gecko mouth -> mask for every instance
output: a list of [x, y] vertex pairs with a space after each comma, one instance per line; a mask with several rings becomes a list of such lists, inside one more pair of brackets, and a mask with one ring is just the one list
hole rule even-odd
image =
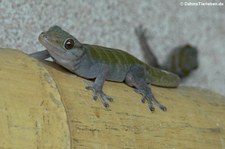
[[48, 36], [44, 33], [46, 32], [42, 32], [39, 36], [39, 38], [38, 38], [40, 43], [46, 48], [47, 48], [47, 50], [55, 55], [57, 55], [57, 57], [62, 57], [62, 56], [65, 52], [65, 50], [60, 47], [55, 46], [53, 43], [48, 40]]

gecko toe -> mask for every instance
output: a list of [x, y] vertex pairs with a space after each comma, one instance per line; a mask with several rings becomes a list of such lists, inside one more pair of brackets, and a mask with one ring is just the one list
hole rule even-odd
[[155, 109], [152, 104], [149, 104], [149, 108], [152, 113], [153, 111], [154, 113]]
[[142, 103], [145, 103], [146, 102], [146, 98], [144, 96], [141, 100]]
[[86, 86], [85, 88], [88, 90], [92, 90], [93, 89], [92, 86]]
[[149, 108], [152, 113], [156, 110], [155, 109], [152, 102], [147, 99]]
[[167, 111], [167, 108], [163, 105], [159, 105], [159, 108], [163, 111]]
[[111, 102], [113, 102], [113, 98], [110, 97], [108, 100]]
[[105, 108], [109, 108], [109, 104], [107, 103], [103, 103], [103, 105]]
[[88, 90], [93, 90], [94, 91], [95, 90], [93, 86], [93, 84], [89, 84], [84, 88]]
[[103, 97], [101, 97], [101, 101], [103, 105], [105, 108], [109, 108], [109, 105]]
[[107, 100], [111, 102], [113, 101], [113, 98], [110, 97], [106, 95], [105, 97], [106, 99]]
[[95, 102], [98, 98], [98, 97], [95, 93], [93, 96], [93, 100], [95, 100]]
[[113, 99], [109, 96], [108, 96], [103, 92], [102, 91], [98, 93], [101, 99], [101, 101], [103, 105], [105, 108], [109, 108], [109, 103], [108, 105], [107, 100], [111, 102], [112, 102]]
[[136, 89], [134, 89], [135, 92], [139, 94], [141, 94], [140, 90]]
[[89, 86], [90, 86], [94, 83], [88, 80], [83, 80], [83, 82]]

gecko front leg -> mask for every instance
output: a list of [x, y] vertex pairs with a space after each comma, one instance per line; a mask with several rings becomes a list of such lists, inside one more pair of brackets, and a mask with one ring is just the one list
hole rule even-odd
[[46, 50], [42, 51], [40, 51], [29, 54], [30, 56], [39, 60], [43, 60], [48, 58], [51, 57], [48, 51]]
[[112, 102], [113, 99], [109, 96], [107, 95], [102, 91], [105, 79], [106, 76], [108, 71], [106, 70], [105, 70], [98, 75], [97, 76], [93, 84], [91, 81], [85, 80], [83, 81], [87, 84], [86, 89], [88, 90], [92, 90], [93, 92], [93, 99], [95, 100], [99, 99], [97, 98], [100, 97], [102, 103], [105, 108], [108, 108], [109, 107], [109, 103], [108, 105], [107, 100], [111, 102]]
[[146, 80], [145, 69], [142, 67], [138, 65], [134, 65], [136, 66], [132, 66], [126, 76], [125, 81], [129, 86], [134, 86], [136, 88], [136, 92], [139, 93], [143, 96], [141, 100], [144, 104], [146, 100], [147, 101], [149, 106], [150, 111], [153, 112], [155, 111], [155, 109], [153, 105], [153, 103], [157, 105], [162, 111], [166, 111], [167, 109], [166, 107], [158, 102], [152, 93], [151, 89], [146, 82]]

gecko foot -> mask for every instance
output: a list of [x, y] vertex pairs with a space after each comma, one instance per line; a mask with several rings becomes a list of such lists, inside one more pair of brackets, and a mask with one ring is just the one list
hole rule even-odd
[[148, 37], [150, 36], [146, 35], [147, 29], [145, 28], [141, 25], [140, 25], [136, 28], [135, 29], [135, 33], [138, 37], [143, 38], [143, 37], [146, 38], [150, 38]]
[[[159, 108], [160, 109], [163, 111], [167, 111], [167, 108], [156, 100], [156, 98], [152, 95], [146, 99], [148, 101], [149, 105], [149, 108], [152, 112], [152, 108], [154, 109], [153, 105], [152, 107], [152, 103], [153, 101]], [[153, 111], [154, 111], [154, 110], [153, 109]]]
[[164, 105], [160, 104], [155, 98], [154, 96], [150, 97], [148, 97], [144, 96], [141, 101], [144, 102], [142, 101], [147, 101], [148, 103], [149, 108], [152, 113], [153, 111], [154, 113], [155, 109], [153, 105], [154, 102], [159, 108], [160, 109], [163, 111], [166, 111], [167, 109]]
[[142, 90], [135, 89], [135, 93], [136, 92], [142, 95], [143, 97], [141, 98], [141, 102], [144, 103], [147, 101], [148, 103], [149, 108], [152, 113], [153, 111], [154, 113], [155, 109], [153, 105], [154, 102], [159, 108], [160, 109], [163, 111], [166, 111], [167, 109], [164, 105], [160, 104], [152, 94], [152, 93], [146, 95], [146, 93]]
[[93, 83], [91, 81], [85, 80], [83, 81], [87, 84], [86, 89], [88, 90], [92, 90], [93, 92], [93, 100], [97, 101], [95, 100], [99, 99], [97, 98], [100, 97], [102, 103], [105, 108], [109, 108], [109, 104], [106, 102], [108, 101], [112, 102], [114, 100], [109, 96], [107, 95]]

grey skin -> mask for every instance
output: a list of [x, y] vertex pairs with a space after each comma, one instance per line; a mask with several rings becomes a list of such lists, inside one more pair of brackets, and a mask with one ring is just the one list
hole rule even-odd
[[56, 63], [64, 67], [73, 73], [84, 78], [89, 79], [95, 79], [94, 84], [86, 80], [87, 85], [86, 89], [94, 91], [93, 98], [95, 101], [99, 96], [102, 103], [106, 108], [110, 107], [107, 101], [112, 101], [112, 98], [108, 96], [102, 91], [105, 80], [120, 82], [124, 82], [130, 86], [136, 88], [136, 92], [141, 94], [143, 96], [141, 101], [144, 103], [146, 101], [148, 102], [149, 108], [152, 112], [156, 110], [154, 109], [153, 103], [157, 105], [162, 111], [166, 111], [168, 109], [166, 107], [158, 102], [154, 96], [148, 84], [149, 83], [159, 86], [168, 87], [177, 87], [180, 80], [178, 76], [172, 73], [157, 69], [147, 65], [139, 60], [133, 56], [121, 50], [108, 48], [95, 45], [82, 44], [74, 37], [67, 32], [63, 30], [57, 26], [52, 26], [48, 31], [40, 33], [39, 39], [40, 43], [48, 50], [31, 54], [34, 57], [40, 59], [44, 59], [48, 57], [52, 57]]

